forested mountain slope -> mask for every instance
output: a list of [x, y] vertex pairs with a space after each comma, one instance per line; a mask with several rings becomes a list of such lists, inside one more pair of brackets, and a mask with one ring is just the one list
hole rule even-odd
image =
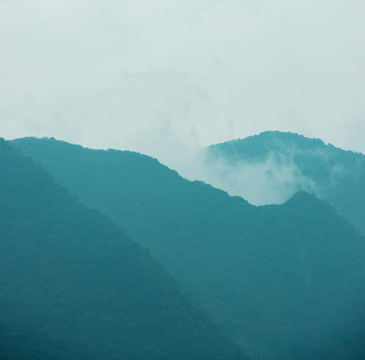
[[104, 215], [97, 211], [88, 209], [66, 190], [55, 183], [45, 170], [10, 144], [0, 139], [0, 360], [79, 359], [126, 359], [137, 360], [244, 359], [238, 347], [226, 338], [194, 301], [183, 293], [169, 274], [137, 244], [129, 239]]
[[350, 220], [361, 232], [365, 235], [365, 158], [364, 154], [341, 150], [331, 145], [327, 145], [319, 139], [312, 139], [293, 133], [284, 133], [276, 131], [262, 133], [258, 135], [210, 146], [206, 150], [207, 157], [206, 165], [212, 172], [221, 186], [228, 190], [231, 185], [227, 180], [226, 172], [229, 172], [231, 181], [235, 178], [235, 191], [242, 195], [249, 191], [250, 186], [246, 182], [246, 174], [253, 170], [257, 178], [257, 182], [263, 181], [268, 184], [272, 185], [272, 192], [278, 192], [277, 196], [281, 195], [288, 198], [298, 190], [306, 190], [315, 193], [318, 197], [327, 201], [342, 215]]
[[240, 197], [230, 197], [227, 193], [202, 183], [187, 181], [154, 159], [139, 154], [112, 150], [106, 151], [91, 150], [50, 139], [36, 139], [28, 138], [14, 141], [22, 150], [42, 162], [57, 180], [89, 205], [100, 209], [111, 217], [139, 242], [148, 248], [163, 264], [194, 296], [255, 359], [362, 359], [364, 355], [364, 313], [365, 255], [364, 238], [355, 230], [326, 203], [303, 191], [281, 206], [254, 207]]

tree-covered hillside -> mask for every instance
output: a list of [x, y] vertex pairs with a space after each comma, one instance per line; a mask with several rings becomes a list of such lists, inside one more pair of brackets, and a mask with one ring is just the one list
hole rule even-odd
[[[277, 131], [263, 133], [243, 139], [235, 140], [207, 147], [207, 156], [206, 166], [212, 170], [219, 179], [222, 186], [229, 185], [226, 181], [225, 171], [220, 172], [217, 163], [222, 167], [222, 160], [225, 164], [224, 171], [228, 166], [231, 178], [236, 177], [237, 184], [241, 183], [241, 194], [245, 193], [245, 184], [243, 180], [245, 173], [264, 164], [270, 163], [270, 167], [266, 168], [266, 173], [260, 173], [260, 177], [270, 177], [269, 172], [278, 171], [282, 173], [273, 180], [278, 189], [287, 190], [284, 196], [299, 190], [309, 190], [315, 193], [318, 197], [327, 200], [342, 215], [350, 220], [361, 232], [365, 235], [365, 158], [364, 154], [341, 150], [331, 145], [327, 145], [319, 139], [312, 139], [293, 133], [284, 133]], [[282, 175], [284, 169], [290, 170], [287, 176]]]
[[55, 183], [45, 170], [10, 144], [0, 139], [0, 360], [79, 359], [184, 360], [197, 359], [244, 359], [238, 347], [228, 340], [193, 300], [184, 294], [169, 275], [137, 244], [129, 239], [104, 215], [97, 211], [88, 209], [66, 190]]
[[132, 152], [92, 150], [50, 139], [27, 139], [14, 141], [22, 150], [42, 162], [58, 181], [90, 206], [101, 209], [151, 252], [210, 313], [251, 355], [253, 359], [303, 360], [312, 359], [362, 359], [364, 354], [365, 322], [364, 314], [365, 256], [365, 239], [326, 203], [303, 191], [281, 206], [254, 207], [240, 197], [231, 197], [226, 193], [200, 182], [187, 181], [154, 159]]

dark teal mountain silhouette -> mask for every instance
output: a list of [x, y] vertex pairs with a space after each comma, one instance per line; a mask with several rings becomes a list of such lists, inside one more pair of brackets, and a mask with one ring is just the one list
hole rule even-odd
[[[343, 216], [348, 219], [365, 235], [365, 156], [360, 153], [342, 150], [331, 145], [326, 145], [321, 139], [312, 139], [293, 133], [285, 133], [277, 131], [270, 131], [243, 139], [235, 140], [211, 146], [207, 149], [209, 155], [207, 165], [214, 169], [215, 162], [224, 160], [231, 170], [231, 176], [234, 176], [234, 168], [241, 168], [237, 174], [239, 182], [239, 174], [245, 167], [241, 164], [246, 164], [248, 169], [253, 165], [263, 164], [268, 160], [279, 169], [287, 165], [292, 167], [296, 173], [296, 180], [303, 179], [307, 181], [299, 181], [291, 180], [292, 191], [299, 190], [309, 190], [314, 193], [320, 198], [327, 201]], [[221, 183], [224, 184], [224, 173], [220, 173]], [[280, 181], [287, 181], [283, 176]]]
[[184, 294], [169, 275], [137, 244], [125, 236], [106, 216], [95, 210], [89, 210], [65, 189], [56, 184], [47, 172], [4, 140], [0, 140], [0, 354], [1, 360], [70, 359], [148, 359], [152, 360], [199, 359], [244, 359], [238, 347], [228, 340], [193, 300]]
[[301, 192], [282, 205], [255, 207], [239, 197], [231, 197], [226, 193], [200, 182], [189, 182], [153, 158], [132, 152], [92, 150], [50, 139], [19, 139], [13, 143], [44, 165], [56, 179], [87, 204], [106, 213], [130, 235], [146, 247], [210, 313], [251, 355], [253, 359], [363, 359], [364, 350], [365, 239], [326, 203], [307, 193]]

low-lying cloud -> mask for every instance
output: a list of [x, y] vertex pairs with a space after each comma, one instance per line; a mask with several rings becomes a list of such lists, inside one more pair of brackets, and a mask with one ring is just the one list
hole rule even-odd
[[300, 190], [304, 190], [310, 192], [316, 192], [316, 185], [313, 180], [303, 175], [297, 165], [289, 158], [282, 156], [278, 162], [277, 154], [269, 153], [264, 161], [256, 162], [248, 161], [230, 162], [221, 157], [212, 157], [208, 155], [206, 151], [201, 151], [190, 157], [190, 159], [180, 163], [177, 168], [181, 175], [191, 180], [201, 180], [213, 186], [224, 190], [233, 196], [241, 196], [253, 205], [278, 204], [283, 203]]

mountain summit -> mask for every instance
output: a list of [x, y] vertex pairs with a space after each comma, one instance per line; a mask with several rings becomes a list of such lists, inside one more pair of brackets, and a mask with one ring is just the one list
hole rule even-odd
[[[206, 149], [207, 160], [205, 164], [215, 178], [214, 184], [237, 195], [241, 195], [253, 202], [257, 201], [261, 204], [273, 202], [282, 202], [288, 199], [297, 191], [302, 190], [313, 192], [316, 196], [329, 202], [339, 213], [345, 217], [363, 233], [365, 233], [365, 158], [363, 154], [339, 149], [318, 139], [312, 139], [293, 133], [284, 133], [277, 131], [270, 131], [243, 139], [235, 140], [211, 146]], [[258, 184], [266, 188], [260, 192], [260, 198], [255, 192]]]

